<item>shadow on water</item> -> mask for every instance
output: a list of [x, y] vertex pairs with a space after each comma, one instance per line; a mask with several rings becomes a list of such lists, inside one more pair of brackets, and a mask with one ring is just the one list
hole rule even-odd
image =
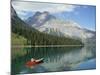
[[[25, 47], [21, 48], [20, 51], [21, 52], [17, 52], [19, 49], [18, 48], [14, 48], [11, 50], [14, 50], [16, 55], [17, 56], [13, 58], [12, 61], [12, 67], [11, 65], [12, 69], [12, 75], [20, 73], [26, 73], [24, 74], [31, 73], [47, 72], [63, 71], [75, 70], [74, 66], [75, 68], [77, 64], [90, 59], [95, 58], [95, 47], [91, 48], [93, 47], [88, 47], [88, 46], [86, 47]], [[25, 67], [25, 63], [31, 59], [32, 57], [36, 59], [43, 58], [44, 58], [44, 63], [37, 65], [35, 68], [31, 69]]]

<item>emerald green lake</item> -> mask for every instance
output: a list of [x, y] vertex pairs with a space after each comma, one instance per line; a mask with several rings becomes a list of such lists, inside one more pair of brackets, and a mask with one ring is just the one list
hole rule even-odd
[[[51, 72], [64, 71], [82, 70], [89, 69], [95, 69], [96, 67], [96, 47], [94, 46], [86, 46], [82, 47], [26, 47], [16, 48], [18, 47], [12, 48], [12, 58], [11, 62], [12, 60], [11, 69], [12, 75], [19, 74], [37, 73]], [[44, 62], [40, 64], [39, 64], [33, 68], [31, 69], [26, 67], [25, 64], [25, 63], [31, 59], [32, 58], [38, 59], [40, 58], [44, 58]]]

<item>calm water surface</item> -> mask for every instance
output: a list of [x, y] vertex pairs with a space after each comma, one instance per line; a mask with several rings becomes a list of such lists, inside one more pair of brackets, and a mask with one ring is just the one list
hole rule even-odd
[[[12, 48], [12, 50], [13, 54], [16, 53], [14, 54], [16, 55], [12, 55], [12, 75], [19, 74], [35, 73], [44, 72], [48, 72], [63, 71], [81, 70], [90, 69], [95, 69], [96, 67], [96, 50], [95, 46], [86, 46], [82, 47], [28, 47], [16, 48]], [[44, 58], [44, 62], [31, 69], [26, 67], [25, 68], [25, 63], [31, 59], [33, 56], [35, 59]], [[17, 58], [13, 57], [16, 56], [17, 56]]]

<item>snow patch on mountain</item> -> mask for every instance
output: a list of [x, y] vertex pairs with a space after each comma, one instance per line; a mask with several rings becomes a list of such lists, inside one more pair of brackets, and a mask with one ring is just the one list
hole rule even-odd
[[84, 28], [79, 25], [81, 24], [79, 24], [74, 21], [70, 20], [65, 20], [67, 21], [60, 19], [59, 19], [49, 13], [50, 12], [45, 11], [43, 12], [37, 12], [31, 17], [27, 20], [27, 23], [31, 25], [31, 26], [35, 28], [41, 32], [47, 33], [52, 35], [66, 37], [76, 38], [80, 39], [84, 41], [86, 39], [91, 38], [95, 36], [95, 32]]
[[80, 25], [75, 22], [71, 21], [66, 21], [66, 22], [62, 20], [56, 19], [54, 19], [47, 21], [45, 24], [35, 28], [42, 32], [45, 32], [51, 34], [50, 31], [50, 30], [53, 31], [59, 32], [63, 33], [63, 36], [68, 37], [68, 36], [71, 37], [75, 37], [83, 39], [89, 38], [93, 36], [93, 34], [92, 33], [88, 33], [83, 30]]

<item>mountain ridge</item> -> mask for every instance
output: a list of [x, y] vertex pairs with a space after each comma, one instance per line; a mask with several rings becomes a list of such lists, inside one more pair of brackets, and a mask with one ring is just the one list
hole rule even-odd
[[50, 13], [46, 11], [42, 12], [37, 11], [34, 15], [28, 18], [25, 22], [30, 25], [34, 25], [34, 27], [37, 27], [42, 25], [47, 21], [53, 18], [55, 18], [55, 17], [49, 14]]
[[[59, 19], [53, 15], [52, 15], [49, 12], [47, 12], [48, 15], [46, 15], [46, 17], [43, 18], [41, 18], [44, 19], [45, 21], [43, 21], [41, 20], [42, 23], [39, 24], [37, 23], [38, 21], [35, 22], [33, 24], [31, 24], [32, 27], [38, 30], [38, 31], [43, 32], [53, 35], [60, 36], [56, 34], [61, 33], [60, 37], [61, 35], [66, 37], [71, 37], [72, 38], [74, 37], [74, 38], [78, 38], [78, 39], [80, 38], [80, 39], [84, 40], [84, 39], [92, 38], [93, 36], [95, 36], [95, 31], [93, 31], [85, 28], [83, 28], [77, 23], [75, 21], [69, 20], [66, 21]], [[38, 13], [40, 13], [38, 16], [36, 15], [37, 14], [37, 12], [34, 14], [34, 17], [33, 16], [31, 17], [30, 21], [33, 21], [35, 17], [38, 17], [44, 14], [44, 12], [38, 12]], [[47, 18], [48, 15], [49, 15], [49, 17], [52, 16], [53, 18], [50, 18], [50, 19]], [[53, 32], [50, 32], [50, 29], [51, 31], [54, 31], [55, 34], [53, 34]], [[55, 33], [56, 31], [59, 31], [57, 33]], [[37, 18], [37, 20], [40, 18]], [[46, 21], [45, 19], [47, 19]], [[34, 18], [32, 19], [32, 18]], [[27, 19], [28, 20], [28, 19]], [[29, 23], [28, 23], [29, 24]]]

